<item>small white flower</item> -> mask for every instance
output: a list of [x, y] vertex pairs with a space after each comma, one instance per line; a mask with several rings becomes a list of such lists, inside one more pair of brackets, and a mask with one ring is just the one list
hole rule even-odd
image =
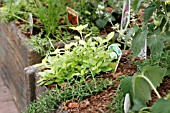
[[98, 8], [99, 9], [104, 9], [105, 8], [104, 5], [100, 5], [99, 3]]
[[102, 10], [98, 10], [97, 9], [96, 14], [103, 14], [103, 11]]

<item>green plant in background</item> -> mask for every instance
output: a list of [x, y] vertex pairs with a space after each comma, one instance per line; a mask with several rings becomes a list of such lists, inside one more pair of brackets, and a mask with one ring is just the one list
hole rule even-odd
[[[39, 1], [41, 0], [37, 0], [34, 2], [36, 7], [32, 7], [32, 11], [34, 15], [38, 18], [43, 25], [43, 28], [45, 31], [48, 38], [50, 35], [55, 36], [57, 28], [58, 28], [60, 20], [63, 19], [65, 19], [64, 16], [66, 13], [66, 9], [65, 11], [66, 7], [65, 6], [67, 2], [65, 0], [59, 1], [61, 0], [54, 0], [56, 1], [51, 0], [47, 0]], [[62, 19], [61, 17], [62, 15]]]
[[165, 68], [167, 70], [166, 73], [167, 71], [166, 75], [170, 76], [170, 64], [169, 66], [170, 62], [170, 50], [167, 48], [166, 47], [163, 51], [163, 53], [159, 55], [152, 57], [149, 59], [147, 59], [141, 62], [142, 61], [137, 61], [136, 60], [135, 65], [137, 65], [138, 69], [141, 70], [144, 66], [148, 65], [146, 66], [157, 66], [155, 65]]
[[[161, 0], [157, 0], [153, 1], [147, 2], [147, 6], [145, 9], [144, 20], [142, 25], [144, 26], [140, 27], [136, 27], [135, 35], [133, 36], [132, 47], [135, 58], [136, 57], [144, 46], [145, 46], [145, 41], [147, 38], [147, 43], [151, 51], [151, 56], [154, 56], [162, 53], [164, 48], [170, 43], [169, 34], [169, 28], [168, 26], [170, 25], [169, 18], [170, 9], [168, 4], [165, 5], [165, 1]], [[138, 9], [141, 3], [142, 2], [137, 0], [134, 2], [139, 4], [138, 5], [134, 4], [135, 9]], [[151, 18], [153, 18], [153, 22], [149, 23], [148, 24], [148, 20]]]
[[[120, 83], [115, 91], [114, 89], [115, 94], [112, 99], [112, 103], [108, 105], [109, 110], [105, 113], [113, 113], [111, 112], [118, 113], [123, 113], [124, 112], [123, 109], [124, 96], [122, 91], [120, 89]], [[120, 82], [125, 79], [126, 76], [122, 75], [123, 76], [118, 76], [120, 77], [116, 78], [116, 81], [120, 81]]]
[[74, 78], [80, 78], [78, 79], [83, 80], [85, 76], [85, 78], [90, 75], [92, 77], [93, 77], [101, 72], [109, 72], [114, 71], [117, 64], [117, 58], [111, 58], [110, 55], [113, 51], [107, 49], [108, 47], [108, 43], [114, 35], [114, 33], [111, 33], [104, 39], [97, 37], [90, 38], [86, 41], [80, 38], [87, 38], [90, 34], [85, 35], [85, 37], [83, 37], [82, 32], [82, 31], [87, 25], [82, 26], [81, 24], [80, 26], [76, 27], [71, 27], [71, 28], [79, 31], [81, 37], [77, 36], [74, 37], [79, 41], [77, 42], [71, 42], [70, 44], [66, 44], [64, 49], [57, 49], [53, 52], [53, 56], [49, 56], [45, 58], [46, 62], [49, 62], [43, 66], [43, 68], [47, 68], [49, 69], [42, 71], [44, 72], [39, 72], [39, 75], [41, 75], [41, 79], [39, 81], [40, 85], [48, 85], [53, 83], [57, 83], [60, 85], [66, 82], [67, 81], [73, 81], [77, 80]]
[[[95, 26], [97, 26], [99, 28], [103, 28], [105, 27], [107, 23], [115, 21], [115, 17], [110, 13], [105, 10], [106, 6], [107, 8], [108, 3], [107, 1], [93, 0], [91, 1], [87, 0], [83, 0], [79, 3], [78, 1], [74, 6], [70, 6], [74, 8], [72, 9], [76, 9], [79, 13], [79, 19], [80, 24], [84, 24], [88, 22], [90, 27]], [[85, 4], [87, 5], [82, 5], [85, 7], [81, 7], [83, 6], [80, 4]]]
[[42, 56], [48, 55], [50, 52], [50, 51], [54, 50], [53, 44], [51, 44], [55, 41], [49, 38], [42, 38], [42, 36], [43, 32], [40, 32], [40, 33], [36, 35], [32, 35], [30, 40], [27, 41], [27, 46], [28, 46], [34, 51]]
[[103, 80], [102, 78], [96, 78], [92, 80], [91, 80], [88, 82], [85, 81], [81, 82], [76, 81], [75, 84], [70, 84], [70, 83], [64, 86], [62, 86], [59, 88], [57, 87], [48, 91], [48, 89], [44, 94], [39, 97], [37, 101], [29, 105], [26, 113], [48, 113], [51, 111], [55, 111], [59, 107], [61, 103], [66, 101], [67, 100], [72, 100], [76, 98], [79, 102], [80, 101], [85, 98], [89, 96], [94, 95], [102, 91], [110, 86], [113, 86], [115, 81], [111, 81], [107, 79]]
[[5, 0], [7, 1], [3, 2], [3, 7], [0, 8], [0, 23], [4, 23], [5, 21], [5, 23], [15, 19], [18, 19], [23, 21], [27, 23], [30, 23], [27, 21], [28, 15], [27, 11], [29, 11], [28, 3], [30, 3], [26, 0], [18, 0], [14, 1], [10, 0]]
[[133, 104], [132, 110], [135, 111], [139, 111], [145, 107], [146, 107], [146, 102], [148, 102], [148, 100], [151, 100], [151, 90], [155, 90], [154, 91], [160, 100], [161, 97], [157, 90], [156, 91], [156, 87], [158, 87], [162, 81], [164, 76], [166, 75], [166, 70], [157, 66], [144, 66], [140, 73], [135, 73], [133, 77], [128, 77], [123, 80], [120, 85], [120, 88], [123, 93], [123, 95], [126, 95], [128, 92], [130, 95], [131, 101]]

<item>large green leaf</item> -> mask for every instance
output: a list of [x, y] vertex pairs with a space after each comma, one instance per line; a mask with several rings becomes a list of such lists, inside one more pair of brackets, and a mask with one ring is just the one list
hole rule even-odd
[[146, 102], [151, 99], [151, 88], [149, 84], [142, 76], [142, 75], [135, 74], [133, 77], [132, 81], [133, 85], [133, 89], [134, 99], [136, 98], [140, 98], [142, 101]]
[[142, 100], [140, 98], [137, 98], [133, 99], [133, 104], [134, 104], [132, 109], [135, 111], [138, 111], [145, 107], [146, 107], [146, 103]]
[[157, 66], [145, 66], [143, 69], [143, 74], [151, 81], [154, 86], [155, 87], [159, 86], [162, 81], [164, 76], [165, 76], [166, 71], [163, 69]]
[[[135, 98], [139, 98], [143, 100], [145, 102], [146, 102], [151, 99], [151, 89], [152, 91], [151, 83], [156, 89], [157, 85], [158, 87], [162, 81], [166, 71], [160, 67], [156, 66], [146, 66], [142, 69], [142, 73], [141, 75], [136, 73], [133, 77], [132, 82], [134, 97]], [[145, 79], [146, 77], [149, 81], [149, 82]], [[150, 82], [151, 84], [148, 83]]]
[[150, 6], [145, 9], [144, 20], [145, 23], [147, 23], [150, 18], [155, 10], [156, 10], [156, 8], [153, 4], [153, 6]]
[[148, 31], [145, 25], [143, 28], [144, 29], [139, 29], [135, 35], [132, 42], [132, 46], [134, 57], [137, 57], [140, 52], [143, 47], [144, 49], [145, 44], [145, 40], [147, 37]]
[[170, 100], [167, 100], [162, 98], [158, 100], [153, 104], [153, 106], [151, 108], [151, 113], [170, 113]]
[[132, 90], [132, 78], [133, 77], [129, 76], [127, 77], [123, 80], [121, 81], [120, 85], [120, 89], [123, 93], [124, 97], [127, 93], [129, 93], [131, 98], [132, 98], [133, 91]]
[[160, 53], [162, 53], [163, 49], [165, 46], [164, 45], [164, 41], [162, 37], [164, 37], [162, 33], [161, 35], [159, 31], [159, 34], [154, 34], [149, 37], [148, 44], [151, 51], [152, 56], [153, 55], [156, 55]]

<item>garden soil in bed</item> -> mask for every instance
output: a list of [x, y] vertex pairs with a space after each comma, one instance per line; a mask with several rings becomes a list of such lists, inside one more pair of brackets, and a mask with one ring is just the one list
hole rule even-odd
[[[60, 109], [55, 112], [57, 113], [95, 113], [114, 113], [115, 111], [109, 109], [108, 107], [111, 103], [112, 105], [113, 98], [116, 94], [116, 92], [115, 92], [117, 88], [120, 83], [119, 81], [116, 81], [115, 85], [110, 87], [102, 92], [94, 96], [89, 97], [80, 102], [77, 102], [77, 100], [64, 102], [62, 104], [62, 110]], [[115, 74], [113, 73], [112, 73], [101, 75], [102, 76], [108, 77], [111, 80], [116, 80], [116, 78], [122, 75], [126, 75], [131, 76], [137, 71], [137, 67], [134, 64], [132, 60], [131, 51], [124, 51], [121, 59], [117, 70]], [[170, 78], [166, 76], [158, 89], [159, 92], [162, 97], [163, 97], [167, 94], [170, 89]], [[149, 106], [150, 106], [156, 101], [157, 97], [155, 93], [153, 91], [152, 93], [152, 100], [151, 100], [146, 104]], [[67, 112], [63, 112], [63, 110], [65, 111]], [[113, 104], [112, 106], [114, 106]]]

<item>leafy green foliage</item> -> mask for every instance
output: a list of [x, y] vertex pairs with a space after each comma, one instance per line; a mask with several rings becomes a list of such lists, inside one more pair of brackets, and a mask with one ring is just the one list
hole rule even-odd
[[[13, 1], [9, 0], [5, 0], [7, 1], [3, 3], [3, 7], [0, 8], [0, 23], [5, 23], [15, 19], [19, 19], [25, 21], [23, 22], [27, 22], [26, 19], [28, 16], [29, 15], [25, 12], [29, 10], [28, 5], [29, 2], [25, 0], [22, 0], [18, 1], [20, 0]], [[21, 10], [22, 8], [22, 12]]]
[[132, 77], [129, 76], [127, 77], [121, 81], [120, 88], [120, 89], [123, 93], [124, 97], [127, 93], [129, 93], [131, 98], [133, 97], [132, 83]]
[[170, 49], [169, 51], [170, 48], [166, 47], [168, 48], [165, 48], [161, 54], [157, 54], [153, 56], [149, 59], [147, 59], [141, 62], [142, 61], [137, 61], [135, 64], [137, 65], [139, 70], [142, 70], [143, 67], [147, 65], [148, 66], [157, 66], [164, 67], [167, 71], [166, 70], [166, 75], [170, 76], [168, 75], [170, 75], [170, 64], [169, 66], [170, 62]]
[[[107, 50], [108, 45], [106, 43], [114, 36], [112, 35], [107, 35], [109, 36], [105, 39], [99, 38], [89, 38], [87, 41], [83, 40], [79, 40], [78, 42], [74, 42], [65, 45], [65, 49], [57, 49], [51, 54], [55, 54], [52, 56], [48, 56], [46, 59], [49, 64], [42, 67], [48, 69], [38, 73], [41, 75], [41, 79], [39, 82], [41, 86], [43, 84], [48, 85], [52, 83], [56, 83], [60, 84], [60, 85], [66, 81], [74, 81], [77, 77], [80, 79], [89, 75], [96, 75], [100, 73], [101, 72], [108, 72], [112, 71], [113, 72], [116, 66], [117, 62], [118, 61], [115, 59], [110, 57], [111, 50]], [[116, 60], [116, 61], [112, 62], [114, 60]]]
[[162, 35], [152, 35], [149, 39], [148, 41], [150, 49], [151, 49], [152, 53], [152, 55], [155, 55], [159, 53], [159, 55], [161, 51], [162, 53], [164, 46], [163, 40], [159, 37]]
[[[147, 45], [151, 51], [151, 55], [152, 57], [154, 56], [162, 53], [164, 48], [166, 48], [166, 43], [169, 43], [169, 30], [168, 32], [169, 26], [169, 13], [167, 9], [167, 6], [169, 5], [165, 5], [165, 1], [155, 0], [153, 1], [144, 1], [147, 6], [145, 9], [144, 18], [144, 24], [142, 24], [142, 27], [139, 27], [138, 30], [136, 30], [133, 37], [132, 45], [133, 53], [136, 58], [140, 51], [144, 46], [145, 45], [144, 41], [146, 41], [143, 39], [147, 39]], [[136, 5], [139, 4], [142, 6], [142, 1], [136, 0], [132, 3], [134, 3], [135, 9], [140, 6]], [[148, 20], [152, 18], [153, 20], [153, 22], [152, 22]], [[162, 6], [162, 8], [159, 7]], [[135, 28], [137, 27], [135, 26], [134, 26]]]
[[50, 52], [51, 50], [55, 50], [54, 49], [51, 45], [51, 43], [54, 41], [48, 38], [43, 38], [41, 37], [42, 33], [43, 32], [40, 33], [36, 35], [32, 35], [30, 40], [27, 41], [27, 46], [28, 46], [34, 51], [42, 56], [44, 56]]
[[165, 76], [165, 72], [167, 71], [157, 66], [145, 66], [142, 71], [142, 72], [144, 75], [145, 76], [151, 81], [154, 87], [158, 87], [162, 81], [164, 76]]
[[[32, 7], [32, 11], [36, 16], [41, 21], [44, 26], [45, 27], [43, 27], [47, 34], [48, 37], [51, 32], [52, 35], [56, 34], [55, 33], [56, 28], [59, 26], [59, 21], [61, 18], [62, 15], [63, 17], [65, 13], [66, 15], [66, 11], [62, 9], [66, 9], [65, 8], [66, 1], [65, 0], [59, 1], [61, 0], [47, 0], [43, 1], [39, 0], [36, 0], [35, 5], [37, 7]], [[49, 6], [44, 6], [47, 5]]]
[[155, 10], [156, 10], [156, 8], [153, 4], [153, 6], [150, 6], [145, 9], [144, 20], [145, 23], [147, 23], [150, 18]]
[[156, 89], [157, 85], [158, 87], [162, 81], [163, 77], [165, 76], [166, 70], [160, 67], [156, 66], [144, 66], [141, 71], [141, 73], [135, 73], [133, 77], [128, 77], [122, 81], [120, 87], [123, 94], [129, 93], [131, 98], [132, 101], [133, 99], [133, 110], [138, 111], [142, 108], [146, 106], [146, 102], [151, 99], [151, 90], [153, 89], [155, 91], [159, 98], [160, 98], [160, 96], [157, 91]]
[[133, 82], [132, 80], [133, 84], [133, 88], [134, 98], [138, 98], [142, 99], [142, 101], [146, 102], [151, 99], [151, 89], [150, 85], [145, 79], [141, 77], [137, 74], [135, 74], [133, 78]]
[[132, 46], [134, 57], [137, 57], [140, 52], [142, 48], [144, 48], [145, 43], [145, 39], [147, 39], [147, 37], [148, 31], [146, 26], [143, 26], [143, 28], [139, 28], [134, 37], [132, 42]]
[[133, 99], [133, 101], [134, 105], [132, 109], [134, 111], [138, 111], [145, 107], [146, 107], [146, 103], [141, 99], [140, 98], [137, 98]]
[[91, 80], [88, 82], [80, 82], [76, 81], [75, 84], [68, 84], [65, 86], [61, 86], [61, 88], [59, 88], [57, 87], [49, 91], [48, 91], [39, 97], [39, 99], [31, 104], [29, 106], [26, 113], [50, 113], [48, 112], [53, 111], [57, 109], [58, 109], [59, 106], [61, 102], [63, 102], [67, 100], [72, 100], [76, 98], [79, 102], [80, 101], [86, 97], [97, 94], [97, 93], [102, 91], [110, 86], [113, 86], [114, 84], [114, 82], [107, 79], [104, 80], [99, 78], [97, 79]]
[[[121, 86], [120, 83], [115, 92], [116, 93], [113, 97], [112, 102], [108, 107], [110, 110], [107, 112], [111, 113], [109, 112], [119, 113], [123, 113], [124, 112], [123, 109], [124, 96], [125, 96], [121, 90]], [[122, 81], [123, 79], [123, 82], [125, 78], [126, 79], [124, 75], [123, 76], [119, 76], [116, 80], [117, 81]]]
[[134, 0], [132, 4], [134, 8], [135, 11], [137, 12], [139, 10], [141, 3], [145, 0]]
[[136, 74], [135, 75], [133, 78], [132, 84], [133, 83], [134, 98], [140, 98], [145, 102], [146, 102], [151, 99], [151, 89], [153, 89], [153, 86], [155, 88], [160, 85], [160, 82], [161, 84], [163, 78], [165, 75], [165, 70], [162, 69], [162, 68], [155, 66], [145, 66], [142, 70], [142, 75]]
[[170, 100], [165, 99], [161, 98], [162, 99], [159, 99], [155, 102], [151, 108], [151, 113], [169, 113], [170, 109], [169, 105], [170, 107]]

